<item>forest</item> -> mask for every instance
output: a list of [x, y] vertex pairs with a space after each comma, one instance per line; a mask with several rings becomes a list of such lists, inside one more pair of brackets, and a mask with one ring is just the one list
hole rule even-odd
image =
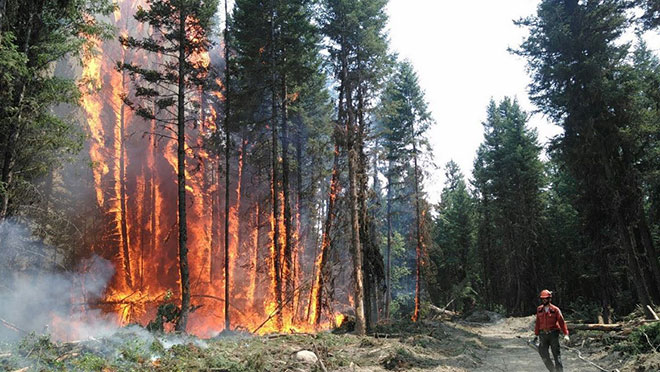
[[[453, 161], [436, 166], [428, 131], [435, 123], [413, 62], [399, 57], [389, 46], [386, 0], [173, 0], [0, 0], [0, 339], [46, 328], [59, 340], [87, 338], [100, 328], [139, 324], [155, 331], [174, 331], [205, 337], [237, 330], [256, 334], [311, 333], [331, 329], [350, 318], [356, 335], [373, 334], [382, 323], [405, 320], [414, 323], [433, 315], [433, 309], [467, 315], [482, 309], [508, 316], [533, 315], [541, 289], [550, 289], [565, 314], [589, 323], [612, 324], [635, 311], [657, 321], [660, 289], [660, 59], [640, 35], [644, 32], [660, 32], [660, 0], [541, 0], [535, 14], [514, 21], [529, 34], [509, 51], [525, 60], [532, 82], [527, 93], [538, 111], [562, 130], [546, 146], [529, 123], [530, 116], [512, 96], [483, 105], [483, 135], [470, 175]], [[445, 173], [444, 185], [430, 185], [428, 174], [438, 166]]]

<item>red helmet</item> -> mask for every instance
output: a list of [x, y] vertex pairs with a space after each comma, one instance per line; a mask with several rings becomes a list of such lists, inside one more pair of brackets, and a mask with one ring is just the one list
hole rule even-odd
[[539, 296], [541, 299], [548, 298], [552, 298], [552, 292], [546, 289], [542, 290]]

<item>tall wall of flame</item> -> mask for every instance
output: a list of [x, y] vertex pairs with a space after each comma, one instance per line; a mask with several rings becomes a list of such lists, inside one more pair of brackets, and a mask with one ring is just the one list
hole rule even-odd
[[[180, 295], [177, 243], [176, 145], [158, 124], [138, 118], [120, 99], [120, 94], [131, 92], [130, 78], [115, 69], [117, 61], [150, 64], [157, 58], [138, 51], [124, 49], [117, 41], [98, 41], [99, 54], [85, 60], [83, 76], [93, 82], [83, 100], [88, 132], [88, 151], [92, 161], [96, 202], [105, 215], [104, 228], [91, 250], [113, 261], [116, 271], [104, 300], [97, 305], [109, 313], [117, 314], [117, 323], [139, 322], [145, 323], [154, 317], [157, 305], [163, 302], [170, 291], [175, 299]], [[229, 242], [230, 280], [230, 315], [232, 327], [252, 331], [261, 326], [259, 332], [279, 331], [274, 321], [268, 321], [277, 310], [272, 285], [272, 217], [268, 203], [268, 179], [256, 167], [250, 166], [247, 156], [252, 145], [242, 138], [237, 138], [237, 148], [231, 160], [230, 214], [224, 217], [224, 170], [218, 167], [218, 159], [204, 151], [204, 140], [221, 122], [216, 113], [221, 109], [213, 106], [201, 94], [196, 98], [200, 104], [199, 125], [187, 131], [187, 166], [186, 170], [189, 256], [192, 302], [197, 308], [189, 320], [189, 330], [199, 335], [207, 336], [224, 329], [224, 279], [223, 266], [224, 218], [230, 218]], [[132, 17], [140, 0], [123, 0], [111, 20], [120, 32], [138, 35], [146, 31]], [[286, 311], [285, 329], [307, 330], [311, 327], [300, 314], [305, 311]], [[294, 276], [289, 278], [298, 288], [306, 280], [300, 276], [313, 270], [296, 267]], [[297, 290], [295, 301], [295, 309], [305, 309], [308, 296]], [[303, 257], [304, 248], [294, 232], [296, 257]], [[211, 61], [221, 58], [219, 51], [211, 51], [199, 57]], [[312, 267], [313, 262], [297, 264]], [[262, 176], [264, 182], [253, 182]], [[211, 92], [220, 97], [222, 92]]]

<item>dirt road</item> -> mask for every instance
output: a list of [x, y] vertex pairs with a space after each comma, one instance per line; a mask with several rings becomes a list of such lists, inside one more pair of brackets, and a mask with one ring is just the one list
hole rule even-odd
[[[536, 351], [526, 344], [526, 340], [533, 336], [533, 316], [524, 318], [506, 318], [493, 323], [489, 323], [481, 325], [470, 325], [472, 331], [481, 335], [486, 343], [490, 346], [482, 357], [484, 363], [472, 371], [478, 372], [495, 371], [518, 372], [538, 372], [546, 370], [540, 357]], [[562, 357], [565, 372], [590, 372], [599, 370], [578, 358], [575, 353], [562, 348]]]

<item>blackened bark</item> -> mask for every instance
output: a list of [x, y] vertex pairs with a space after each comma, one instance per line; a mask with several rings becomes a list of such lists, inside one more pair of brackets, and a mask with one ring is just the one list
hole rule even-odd
[[281, 329], [283, 325], [282, 310], [283, 303], [282, 294], [281, 249], [279, 239], [280, 235], [279, 226], [280, 217], [279, 204], [278, 148], [277, 119], [277, 100], [276, 87], [277, 83], [276, 68], [275, 42], [276, 38], [275, 31], [275, 0], [270, 0], [271, 9], [270, 26], [270, 40], [271, 88], [271, 108], [272, 160], [272, 189], [273, 227], [273, 239], [274, 255], [273, 259], [275, 280], [275, 293], [278, 313], [276, 317], [277, 328]]
[[281, 86], [281, 119], [282, 131], [281, 135], [282, 147], [282, 181], [283, 199], [284, 234], [284, 256], [283, 275], [285, 283], [285, 297], [290, 305], [291, 310], [295, 309], [297, 304], [291, 300], [294, 296], [295, 276], [293, 257], [292, 222], [290, 186], [289, 177], [290, 175], [288, 149], [289, 145], [288, 132], [288, 105], [287, 96], [286, 75], [282, 73]]
[[178, 188], [178, 225], [179, 260], [181, 283], [181, 312], [180, 317], [176, 325], [176, 330], [180, 332], [185, 332], [190, 309], [190, 289], [188, 259], [186, 207], [185, 170], [185, 77], [186, 53], [185, 49], [186, 31], [185, 27], [187, 15], [183, 8], [179, 13], [179, 21], [178, 40], [179, 44], [178, 55], [178, 84], [177, 139], [177, 148], [178, 170], [177, 174]]
[[225, 149], [225, 213], [224, 236], [224, 312], [224, 330], [230, 330], [230, 316], [229, 309], [230, 299], [229, 284], [230, 280], [229, 267], [229, 214], [230, 162], [230, 104], [230, 69], [229, 56], [228, 33], [228, 0], [225, 0], [225, 29], [224, 36], [225, 46], [224, 50], [225, 68], [225, 100], [224, 111]]
[[[122, 247], [124, 271], [124, 276], [126, 283], [129, 288], [133, 288], [133, 285], [131, 271], [131, 261], [128, 237], [126, 197], [125, 152], [125, 142], [124, 144], [126, 122], [125, 115], [125, 105], [123, 100], [120, 107], [120, 120], [119, 124], [120, 128], [119, 138], [114, 140], [119, 141], [120, 150], [119, 163], [119, 181], [118, 179], [120, 190], [120, 226], [122, 241]], [[122, 75], [121, 82], [123, 91], [125, 84], [125, 72], [122, 71]]]
[[312, 304], [309, 308], [313, 309], [312, 316], [310, 323], [316, 325], [320, 325], [325, 282], [327, 271], [326, 267], [329, 256], [330, 242], [330, 231], [332, 227], [334, 216], [335, 203], [337, 194], [339, 187], [339, 145], [336, 138], [335, 142], [333, 166], [328, 200], [327, 213], [324, 225], [320, 254], [320, 263], [316, 275], [314, 287], [317, 288], [316, 296], [312, 300]]

